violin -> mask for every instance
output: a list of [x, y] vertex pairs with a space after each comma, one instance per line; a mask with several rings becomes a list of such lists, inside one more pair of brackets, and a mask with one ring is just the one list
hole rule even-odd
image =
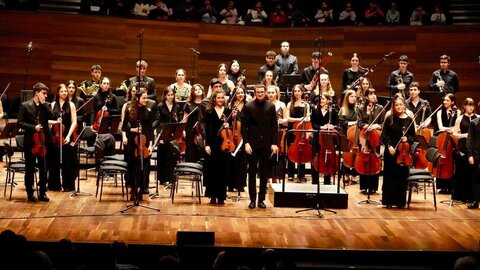
[[[234, 152], [235, 150], [235, 145], [234, 141], [233, 130], [229, 127], [227, 128], [222, 125], [223, 127], [220, 132], [220, 136], [222, 139], [221, 150], [225, 152]], [[224, 119], [224, 125], [228, 120], [231, 115], [227, 118], [223, 115], [222, 114], [223, 121]]]
[[104, 117], [108, 117], [109, 115], [108, 111], [103, 109], [106, 108], [106, 104], [110, 102], [110, 95], [108, 95], [105, 100], [104, 106], [98, 111], [96, 115], [96, 119], [92, 126], [92, 129], [96, 131], [98, 131], [98, 130], [101, 125], [102, 121]]
[[385, 107], [383, 107], [379, 114], [373, 119], [373, 115], [376, 107], [375, 103], [367, 107], [369, 114], [369, 123], [368, 127], [361, 130], [359, 134], [359, 140], [361, 147], [360, 153], [355, 157], [354, 167], [357, 172], [362, 175], [375, 175], [380, 173], [382, 165], [382, 159], [377, 155], [375, 150], [378, 148], [381, 142], [381, 135], [380, 131], [376, 129], [372, 129], [373, 124], [378, 120], [389, 103], [387, 103]]
[[[293, 143], [289, 147], [287, 151], [287, 156], [292, 162], [305, 164], [312, 161], [312, 147], [308, 139], [307, 132], [303, 132], [306, 130], [313, 130], [312, 125], [310, 121], [306, 121], [306, 117], [310, 115], [308, 114], [300, 121], [296, 121], [293, 126], [293, 130], [304, 130], [295, 132], [295, 139]], [[307, 109], [307, 107], [304, 108]]]
[[[39, 132], [35, 132], [35, 133], [33, 136], [34, 146], [32, 149], [32, 154], [39, 157], [45, 157], [46, 153], [45, 140], [45, 136], [43, 132], [43, 127]], [[39, 124], [39, 119], [37, 116], [37, 124]]]
[[[411, 145], [407, 142], [403, 142], [401, 137], [401, 139], [397, 144], [396, 149], [399, 153], [397, 156], [397, 164], [406, 166], [410, 166], [412, 163], [413, 159], [410, 153]], [[405, 125], [402, 129], [402, 137], [404, 137], [407, 129], [406, 130]]]

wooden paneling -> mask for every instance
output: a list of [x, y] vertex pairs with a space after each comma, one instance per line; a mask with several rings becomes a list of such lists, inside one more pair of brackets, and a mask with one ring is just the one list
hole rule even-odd
[[135, 74], [135, 62], [139, 56], [139, 45], [137, 35], [143, 28], [144, 37], [142, 57], [149, 62], [148, 75], [155, 78], [159, 89], [173, 82], [176, 68], [184, 68], [187, 72], [187, 78], [191, 78], [193, 54], [190, 48], [194, 48], [202, 52], [196, 59], [195, 77], [197, 82], [207, 84], [216, 74], [218, 63], [229, 63], [233, 58], [240, 61], [241, 69], [245, 69], [249, 83], [255, 83], [257, 68], [264, 64], [264, 57], [267, 50], [279, 51], [281, 41], [286, 40], [290, 42], [292, 54], [298, 57], [300, 71], [309, 65], [315, 38], [323, 38], [322, 48], [323, 53], [330, 51], [334, 54], [330, 59], [326, 68], [330, 71], [332, 84], [336, 92], [340, 92], [342, 71], [349, 66], [351, 56], [355, 51], [362, 57], [361, 65], [369, 68], [378, 62], [386, 53], [395, 52], [394, 56], [381, 65], [369, 76], [380, 95], [386, 95], [385, 85], [390, 72], [397, 68], [397, 57], [405, 53], [410, 59], [410, 68], [425, 91], [432, 72], [438, 68], [439, 56], [445, 53], [452, 57], [451, 68], [459, 74], [461, 87], [459, 101], [468, 96], [479, 99], [476, 71], [478, 67], [478, 53], [480, 49], [480, 32], [478, 27], [413, 27], [409, 26], [385, 27], [270, 28], [247, 26], [233, 26], [141, 20], [105, 17], [1, 11], [0, 16], [0, 87], [11, 81], [13, 90], [10, 95], [22, 88], [26, 58], [26, 45], [31, 40], [34, 46], [29, 69], [28, 88], [38, 81], [43, 81], [53, 89], [57, 83], [72, 79], [79, 82], [89, 77], [89, 69], [92, 64], [101, 64], [104, 75], [109, 77], [114, 85]]

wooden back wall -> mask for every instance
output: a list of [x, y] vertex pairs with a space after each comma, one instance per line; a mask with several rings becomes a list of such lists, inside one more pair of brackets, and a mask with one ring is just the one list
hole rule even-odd
[[240, 61], [241, 69], [245, 69], [248, 83], [253, 85], [259, 67], [265, 63], [265, 51], [275, 50], [278, 54], [281, 41], [290, 41], [291, 53], [298, 57], [300, 71], [309, 65], [314, 39], [322, 37], [325, 41], [324, 56], [327, 51], [334, 53], [327, 65], [334, 89], [339, 94], [343, 69], [349, 67], [352, 53], [357, 52], [361, 58], [361, 65], [369, 68], [376, 64], [386, 53], [395, 52], [394, 57], [380, 65], [370, 77], [380, 95], [388, 95], [385, 86], [390, 72], [397, 68], [397, 57], [405, 53], [410, 59], [409, 69], [413, 71], [423, 90], [427, 90], [427, 84], [433, 71], [439, 68], [439, 56], [446, 53], [452, 57], [451, 68], [459, 74], [460, 82], [459, 102], [468, 95], [479, 101], [478, 81], [480, 38], [480, 27], [417, 27], [409, 26], [387, 27], [364, 27], [280, 28], [214, 25], [195, 23], [165, 22], [92, 16], [0, 11], [0, 89], [12, 81], [8, 96], [17, 95], [23, 87], [28, 42], [33, 41], [33, 50], [30, 61], [27, 88], [31, 88], [35, 82], [40, 81], [48, 85], [53, 93], [57, 84], [72, 79], [78, 82], [90, 78], [90, 65], [101, 64], [104, 75], [110, 78], [113, 86], [135, 74], [135, 63], [139, 56], [137, 34], [144, 28], [143, 57], [149, 64], [147, 74], [155, 78], [158, 90], [175, 81], [175, 69], [186, 68], [187, 76], [191, 80], [193, 52], [189, 48], [194, 48], [202, 53], [196, 58], [195, 81], [206, 85], [216, 74], [217, 64], [224, 62], [228, 64], [233, 58]]

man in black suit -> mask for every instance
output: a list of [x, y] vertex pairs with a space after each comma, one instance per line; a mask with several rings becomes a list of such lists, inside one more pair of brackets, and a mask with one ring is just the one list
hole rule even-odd
[[[40, 192], [39, 200], [47, 202], [50, 201], [46, 194], [47, 170], [45, 155], [39, 154], [35, 154], [31, 151], [39, 145], [41, 145], [46, 148], [52, 142], [50, 130], [48, 124], [48, 120], [54, 120], [55, 118], [53, 111], [46, 101], [46, 98], [48, 87], [42, 83], [36, 83], [33, 88], [34, 95], [32, 99], [22, 103], [19, 110], [18, 119], [19, 126], [24, 130], [24, 148], [26, 172], [25, 173], [25, 183], [28, 201], [33, 202], [37, 201], [37, 199], [33, 193], [33, 185], [36, 161], [38, 166], [40, 174], [38, 185]], [[37, 146], [33, 136], [37, 133], [42, 133], [44, 138], [43, 141], [37, 139]]]
[[148, 98], [152, 100], [157, 100], [157, 96], [155, 86], [155, 82], [153, 78], [151, 77], [146, 76], [146, 72], [147, 70], [148, 64], [146, 61], [142, 60], [136, 62], [136, 76], [129, 78], [127, 87], [128, 87], [133, 84], [139, 82], [139, 74], [140, 76], [140, 82], [142, 82], [146, 84]]
[[258, 198], [258, 208], [267, 208], [264, 202], [266, 194], [268, 175], [270, 171], [269, 157], [278, 153], [278, 147], [276, 144], [278, 131], [276, 113], [274, 104], [270, 103], [265, 97], [266, 91], [265, 86], [258, 83], [255, 87], [255, 100], [249, 103], [245, 106], [244, 115], [242, 122], [242, 128], [241, 132], [245, 146], [245, 150], [248, 155], [248, 183], [250, 200], [249, 209], [256, 208], [256, 199], [257, 195], [256, 184], [256, 172], [260, 169], [260, 182]]

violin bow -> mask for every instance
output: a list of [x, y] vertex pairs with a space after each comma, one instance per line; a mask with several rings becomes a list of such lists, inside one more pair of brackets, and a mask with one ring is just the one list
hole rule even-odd
[[[402, 137], [404, 137], [405, 136], [407, 132], [415, 121], [416, 116], [417, 116], [421, 110], [429, 104], [424, 102], [422, 105], [422, 107], [415, 113], [413, 118], [412, 120], [402, 133]], [[395, 149], [397, 149], [402, 140], [401, 137], [400, 139], [397, 144], [396, 143]]]

